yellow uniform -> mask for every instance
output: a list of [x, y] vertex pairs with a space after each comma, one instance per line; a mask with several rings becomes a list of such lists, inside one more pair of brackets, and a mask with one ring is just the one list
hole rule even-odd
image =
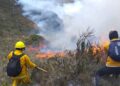
[[[120, 62], [118, 62], [114, 60], [110, 57], [108, 56], [106, 63], [106, 66], [109, 67], [120, 67]], [[108, 51], [110, 43], [109, 43], [104, 46], [107, 51]], [[112, 41], [119, 40], [117, 39], [112, 39], [114, 40], [110, 40]]]
[[[30, 83], [30, 78], [29, 74], [27, 70], [27, 67], [34, 68], [36, 67], [36, 64], [32, 63], [30, 59], [27, 55], [23, 55], [20, 59], [20, 61], [22, 69], [21, 73], [16, 77], [13, 78], [13, 82], [12, 86], [17, 86], [20, 82], [21, 84], [21, 82], [26, 84]], [[21, 55], [23, 52], [20, 50], [15, 50], [14, 53], [16, 55]], [[13, 54], [13, 50], [12, 52], [10, 52], [9, 56], [8, 54], [8, 59], [12, 59], [11, 58]]]

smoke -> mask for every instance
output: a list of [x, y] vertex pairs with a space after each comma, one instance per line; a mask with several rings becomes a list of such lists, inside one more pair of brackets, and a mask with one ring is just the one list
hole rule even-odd
[[59, 50], [70, 49], [75, 49], [76, 47], [76, 41], [78, 40], [79, 36], [82, 32], [86, 31], [87, 28], [90, 27], [95, 30], [95, 35], [97, 38], [101, 38], [106, 39], [110, 30], [118, 30], [120, 33], [120, 8], [120, 0], [115, 0], [113, 3], [113, 0], [17, 0], [17, 4], [19, 4], [22, 6], [23, 14], [23, 15], [27, 17], [31, 20], [38, 26], [40, 30], [39, 34], [45, 37], [49, 42], [49, 46], [51, 46], [51, 48]]

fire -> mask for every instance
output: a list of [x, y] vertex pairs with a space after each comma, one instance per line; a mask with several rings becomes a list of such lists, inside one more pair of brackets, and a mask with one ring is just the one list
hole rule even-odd
[[105, 51], [106, 47], [107, 46], [108, 46], [110, 42], [107, 40], [103, 40], [105, 41], [101, 42], [101, 44], [97, 45], [98, 44], [93, 44], [92, 47], [92, 51], [93, 55], [97, 55], [97, 54]]
[[40, 51], [40, 49], [46, 48], [46, 45], [44, 43], [40, 43], [38, 46], [34, 46], [30, 45], [28, 46], [28, 50], [32, 52], [36, 51]]
[[97, 45], [93, 44], [95, 45], [92, 45], [92, 51], [93, 55], [95, 55], [100, 52], [101, 52], [101, 47]]
[[107, 40], [103, 42], [103, 47], [105, 47], [109, 45], [110, 43], [111, 42]]
[[59, 51], [58, 52], [56, 51], [49, 50], [48, 46], [46, 44], [42, 43], [40, 43], [39, 46], [29, 46], [28, 49], [31, 53], [32, 52], [38, 53], [36, 55], [37, 58], [51, 58], [56, 56], [63, 57], [65, 56], [65, 52]]
[[[38, 47], [29, 46], [28, 50], [32, 52], [35, 51], [37, 53], [36, 56], [38, 58], [46, 58], [59, 57], [64, 57], [68, 55], [68, 53], [64, 51], [58, 52], [57, 52], [50, 50], [49, 49], [45, 44], [40, 44], [40, 46]], [[107, 40], [104, 41], [99, 44], [95, 43], [93, 43], [91, 48], [93, 56], [94, 55], [95, 56], [99, 54], [103, 54], [101, 53], [105, 51], [105, 45], [106, 47], [109, 43], [109, 41]]]
[[39, 48], [41, 47], [35, 47], [29, 46], [28, 49], [30, 51], [39, 51]]
[[63, 57], [65, 56], [65, 53], [63, 52], [56, 52], [48, 51], [50, 52], [46, 52], [44, 53], [40, 52], [35, 56], [38, 58], [51, 58], [56, 56]]

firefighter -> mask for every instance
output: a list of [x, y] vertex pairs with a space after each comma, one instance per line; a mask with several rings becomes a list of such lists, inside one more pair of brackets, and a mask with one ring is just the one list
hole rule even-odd
[[29, 56], [24, 53], [24, 51], [26, 47], [24, 43], [25, 42], [19, 41], [15, 44], [15, 50], [10, 52], [8, 56], [9, 62], [7, 66], [7, 72], [8, 76], [10, 76], [12, 80], [12, 86], [17, 86], [22, 83], [23, 84], [24, 83], [26, 85], [30, 83], [31, 82], [30, 77], [30, 76], [27, 69], [29, 68], [27, 67], [33, 68], [37, 68], [37, 65], [32, 62], [29, 57]]
[[119, 75], [120, 71], [120, 40], [118, 34], [118, 32], [114, 30], [115, 31], [110, 31], [109, 34], [110, 43], [105, 46], [106, 51], [107, 49], [108, 56], [106, 60], [106, 66], [102, 68], [96, 72], [95, 81], [95, 86], [99, 86], [100, 82], [99, 83], [100, 77], [101, 77], [105, 75], [110, 75], [111, 74], [115, 75]]

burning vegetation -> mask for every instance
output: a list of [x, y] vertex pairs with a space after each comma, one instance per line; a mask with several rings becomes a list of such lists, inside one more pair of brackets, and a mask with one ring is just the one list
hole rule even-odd
[[[33, 22], [26, 20], [26, 18], [21, 16], [21, 12], [26, 12], [24, 11], [17, 12], [21, 9], [19, 7], [17, 10], [17, 5], [14, 5], [15, 0], [1, 0], [0, 6], [1, 10], [1, 16], [0, 14], [1, 20], [1, 30], [0, 28], [1, 34], [1, 53], [0, 60], [1, 58], [0, 67], [0, 72], [1, 70], [0, 79], [0, 86], [10, 86], [11, 80], [7, 77], [6, 72], [6, 66], [7, 60], [6, 56], [8, 52], [12, 49], [12, 44], [13, 46], [14, 42], [20, 40], [20, 37], [23, 39], [25, 38], [25, 41], [28, 46], [27, 52], [31, 57], [32, 60], [39, 66], [47, 70], [48, 72], [49, 73], [44, 73], [41, 71], [36, 70], [32, 71], [32, 84], [29, 85], [32, 86], [93, 86], [92, 79], [93, 76], [95, 71], [103, 65], [106, 60], [104, 45], [105, 47], [109, 42], [106, 40], [102, 41], [102, 43], [91, 43], [89, 38], [93, 37], [93, 31], [88, 30], [79, 37], [79, 39], [76, 44], [76, 49], [72, 51], [68, 50], [58, 52], [50, 50], [50, 51], [47, 50], [43, 52], [44, 51], [40, 51], [45, 48], [47, 44], [43, 42], [46, 40], [41, 36], [37, 35], [32, 35], [29, 37], [27, 37], [31, 27], [31, 31], [34, 25], [35, 26], [37, 27], [41, 25], [36, 26], [37, 24], [33, 25]], [[89, 19], [84, 22], [88, 24], [91, 20], [96, 21], [92, 23], [93, 25], [97, 25], [99, 23], [95, 20], [100, 20], [100, 22], [105, 22], [103, 21], [107, 19], [109, 24], [103, 23], [106, 24], [102, 26], [105, 26], [114, 27], [113, 21], [110, 23], [112, 21], [108, 21], [112, 18], [113, 19], [120, 19], [115, 16], [115, 18], [111, 17], [114, 13], [118, 14], [120, 13], [113, 12], [112, 8], [114, 3], [112, 2], [114, 1], [110, 1], [106, 2], [112, 4], [106, 4], [105, 7], [102, 5], [97, 5], [98, 2], [94, 0], [96, 3], [93, 4], [96, 6], [103, 6], [102, 13], [100, 12], [99, 11], [97, 15], [93, 15], [96, 14], [96, 9], [93, 5], [91, 6], [95, 8], [92, 8], [88, 9], [81, 14], [86, 16], [85, 18], [89, 16], [85, 13], [90, 11], [90, 9], [94, 11], [92, 15], [90, 13], [90, 18], [86, 18]], [[110, 77], [106, 78], [105, 76], [105, 80], [101, 80], [101, 86], [119, 86], [120, 84], [120, 79], [117, 79], [113, 77]], [[51, 19], [47, 20], [47, 17], [46, 20], [48, 25], [48, 21], [59, 21], [56, 23], [51, 24], [51, 22], [49, 24], [53, 25], [53, 29], [51, 29], [51, 31], [58, 26], [62, 27], [62, 25], [58, 23], [61, 22], [62, 21], [57, 18], [58, 16], [54, 15], [53, 17], [52, 15], [52, 20]], [[71, 32], [75, 30], [74, 29], [79, 23], [81, 17], [78, 16], [76, 19], [78, 19], [77, 22], [71, 21], [70, 22], [68, 25], [70, 26], [74, 25], [72, 29], [71, 27]], [[32, 16], [26, 15], [33, 19], [38, 15], [38, 18], [36, 18], [36, 22], [38, 22], [40, 17], [38, 13], [35, 13], [35, 17], [34, 18], [34, 15], [30, 15]], [[101, 30], [101, 23], [98, 25], [96, 30], [99, 29]], [[72, 2], [75, 0], [67, 0], [65, 2]], [[25, 37], [17, 36], [20, 35], [26, 34]], [[37, 7], [41, 5], [38, 2], [38, 5], [32, 6], [33, 7], [37, 6]], [[103, 16], [103, 14], [107, 14], [111, 15], [109, 16]], [[107, 32], [108, 28], [104, 31], [104, 29], [103, 32]], [[46, 32], [47, 31], [46, 33], [50, 31], [47, 28]], [[107, 5], [110, 10], [106, 9]], [[56, 32], [60, 31], [59, 27]], [[103, 19], [102, 17], [101, 19], [101, 13], [102, 14]], [[71, 17], [70, 20], [74, 20]], [[63, 1], [61, 0], [55, 0], [58, 1]], [[27, 2], [25, 0], [21, 0], [23, 1]], [[115, 6], [118, 8], [117, 4]], [[103, 27], [103, 29], [106, 28], [107, 27]], [[83, 0], [78, 0], [81, 1], [85, 1]], [[34, 11], [32, 10], [27, 10], [30, 11]], [[110, 11], [111, 9], [111, 13], [109, 12], [107, 12]], [[32, 0], [31, 1], [27, 1], [30, 2], [30, 4]], [[31, 8], [31, 5], [29, 5], [30, 7]], [[48, 28], [50, 28], [49, 25]], [[87, 1], [89, 0], [84, 0]], [[75, 17], [77, 16], [76, 14]]]
[[[28, 49], [30, 50], [28, 51], [37, 52], [36, 56], [34, 57], [41, 58], [45, 58], [43, 59], [47, 58], [48, 60], [48, 58], [59, 57], [64, 57], [70, 55], [68, 54], [72, 54], [73, 56], [78, 53], [78, 54], [82, 54], [87, 52], [91, 52], [94, 57], [98, 56], [97, 55], [105, 52], [104, 46], [109, 43], [107, 40], [103, 41], [100, 45], [100, 43], [94, 43], [90, 41], [90, 38], [94, 36], [93, 34], [93, 30], [89, 30], [89, 27], [86, 32], [81, 35], [80, 35], [79, 39], [76, 44], [77, 47], [76, 50], [70, 51], [71, 50], [59, 51], [53, 51], [49, 49], [46, 42], [44, 38], [43, 37], [41, 41], [40, 38], [40, 37], [33, 35], [29, 38], [32, 38], [28, 41], [27, 39], [27, 43], [28, 42], [32, 40], [36, 42], [36, 43], [32, 42], [29, 42], [33, 44], [31, 45], [30, 45]], [[37, 43], [37, 45], [37, 46], [34, 45]]]
[[[50, 74], [48, 74], [41, 72], [39, 74], [37, 70], [35, 70], [33, 71], [32, 76], [34, 80], [34, 84], [36, 84], [36, 83], [43, 86], [78, 86], [93, 86], [92, 79], [93, 76], [95, 71], [100, 67], [101, 67], [101, 65], [104, 55], [103, 53], [105, 53], [104, 46], [106, 45], [105, 43], [109, 43], [107, 41], [102, 45], [96, 44], [91, 44], [88, 37], [93, 36], [92, 33], [93, 32], [87, 32], [83, 34], [82, 35], [78, 41], [76, 45], [77, 45], [77, 49], [73, 51], [55, 52], [50, 52], [52, 51], [41, 53], [42, 52], [37, 53], [36, 57], [38, 57], [35, 59], [39, 59], [41, 60], [36, 60], [42, 68], [46, 69], [49, 73]], [[112, 82], [114, 78], [110, 78], [109, 76], [111, 83], [109, 83], [107, 78], [101, 82], [102, 86], [103, 86], [106, 84], [110, 86], [119, 86], [115, 83], [113, 84]]]
[[[39, 43], [40, 44], [35, 46], [35, 44], [33, 41], [33, 45], [29, 45], [28, 49], [30, 53], [29, 54], [34, 57], [32, 57], [33, 61], [34, 61], [38, 64], [37, 65], [44, 69], [48, 71], [48, 73], [45, 73], [41, 71], [35, 70], [32, 73], [32, 84], [29, 86], [93, 86], [92, 79], [93, 76], [95, 71], [101, 66], [102, 61], [105, 61], [105, 58], [103, 58], [103, 52], [105, 52], [103, 48], [108, 42], [106, 40], [102, 45], [100, 44], [92, 44], [89, 39], [89, 38], [93, 36], [93, 32], [91, 31], [87, 31], [81, 35], [77, 43], [76, 42], [77, 49], [72, 51], [68, 50], [58, 52], [50, 50], [44, 49], [46, 48], [46, 44], [40, 41]], [[110, 80], [108, 79], [104, 80], [101, 82], [102, 86], [105, 86], [106, 84], [109, 86], [120, 86], [118, 85], [113, 85], [112, 81], [114, 81], [113, 78], [108, 77], [110, 78]], [[5, 86], [9, 86], [10, 85], [5, 83]], [[112, 83], [110, 83], [106, 80], [108, 80]], [[8, 82], [10, 82], [9, 79]], [[117, 79], [116, 82], [118, 81]], [[116, 84], [115, 82], [114, 84]], [[34, 58], [35, 57], [37, 58]]]
[[64, 57], [65, 56], [65, 52], [55, 52], [50, 51], [46, 52], [40, 52], [35, 56], [38, 58], [48, 58], [57, 57], [55, 56], [60, 57]]

